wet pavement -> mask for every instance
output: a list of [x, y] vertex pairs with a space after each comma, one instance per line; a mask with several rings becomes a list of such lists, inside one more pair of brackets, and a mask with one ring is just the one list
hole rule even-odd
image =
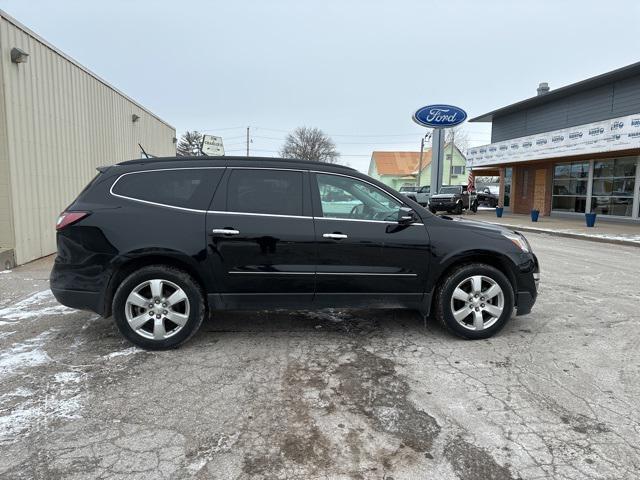
[[214, 315], [191, 341], [176, 351], [145, 352], [123, 341], [111, 320], [59, 306], [48, 291], [49, 257], [0, 275], [0, 478], [150, 478], [437, 479], [634, 478], [640, 477], [640, 298], [638, 249], [535, 234], [526, 234], [543, 265], [541, 295], [531, 315], [513, 318], [498, 336], [484, 341], [466, 341], [450, 336], [431, 320], [425, 325], [416, 313], [405, 311], [238, 312]]

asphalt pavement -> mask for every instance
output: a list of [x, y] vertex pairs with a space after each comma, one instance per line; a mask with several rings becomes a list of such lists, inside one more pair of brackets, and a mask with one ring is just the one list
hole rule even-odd
[[540, 299], [529, 316], [513, 318], [498, 336], [484, 341], [465, 341], [451, 336], [430, 320], [425, 327], [418, 314], [407, 311], [238, 312], [215, 315], [188, 344], [177, 350], [151, 353], [135, 348], [122, 339], [111, 320], [57, 305], [48, 289], [49, 257], [0, 275], [0, 478], [20, 479], [157, 478], [418, 479], [510, 479], [569, 478], [628, 479], [640, 477], [640, 260], [637, 248], [527, 233], [543, 269]]

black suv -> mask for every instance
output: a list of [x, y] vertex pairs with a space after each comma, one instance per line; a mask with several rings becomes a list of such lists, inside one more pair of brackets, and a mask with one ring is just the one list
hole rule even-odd
[[449, 329], [465, 338], [487, 338], [502, 328], [517, 307], [517, 315], [529, 313], [537, 296], [538, 262], [525, 238], [516, 232], [488, 224], [440, 218], [376, 180], [347, 167], [314, 162], [267, 158], [220, 157], [141, 159], [98, 169], [99, 173], [57, 221], [58, 252], [51, 275], [51, 289], [60, 303], [71, 307], [91, 310], [107, 317], [112, 314], [121, 333], [134, 344], [153, 349], [174, 347], [193, 336], [209, 311], [277, 308], [310, 309], [329, 307], [406, 308], [419, 310], [425, 317], [432, 312]]
[[478, 208], [478, 200], [469, 194], [467, 185], [460, 185], [456, 186], [442, 186], [437, 195], [432, 195], [429, 200], [429, 210], [434, 214], [440, 211], [446, 211], [449, 213], [462, 214], [463, 210], [470, 210], [475, 213]]

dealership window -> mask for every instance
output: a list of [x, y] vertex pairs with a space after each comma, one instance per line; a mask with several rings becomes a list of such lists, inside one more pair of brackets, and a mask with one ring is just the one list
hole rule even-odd
[[510, 205], [510, 201], [512, 181], [513, 171], [511, 167], [505, 168], [504, 192], [504, 207], [509, 209]]
[[598, 214], [630, 217], [632, 214], [637, 160], [636, 157], [624, 157], [615, 159], [597, 160], [594, 163], [593, 184], [592, 188], [591, 211]]
[[559, 163], [554, 166], [552, 209], [557, 211], [576, 212], [584, 213], [587, 201], [587, 193], [589, 170], [589, 161], [575, 162]]

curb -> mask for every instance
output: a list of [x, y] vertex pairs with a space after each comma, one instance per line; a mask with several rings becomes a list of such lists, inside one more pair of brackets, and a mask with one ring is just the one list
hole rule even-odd
[[493, 222], [486, 222], [510, 228], [514, 230], [536, 233], [547, 234], [549, 235], [582, 240], [601, 243], [605, 243], [629, 246], [640, 248], [640, 242], [636, 241], [610, 238], [594, 236], [586, 234], [557, 231], [538, 228], [518, 225]]

